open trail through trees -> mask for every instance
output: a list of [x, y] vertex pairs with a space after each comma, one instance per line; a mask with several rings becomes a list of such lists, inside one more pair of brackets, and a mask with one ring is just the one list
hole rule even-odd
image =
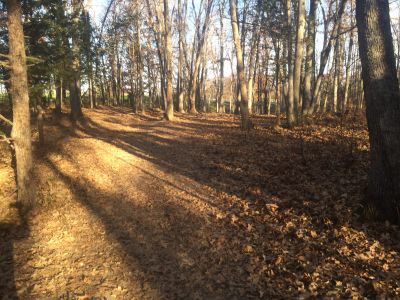
[[[42, 207], [33, 212], [26, 223], [21, 222], [14, 208], [2, 207], [0, 219], [0, 295], [6, 298], [45, 299], [57, 297], [105, 297], [109, 299], [231, 299], [286, 298], [310, 295], [372, 297], [377, 295], [400, 296], [398, 228], [392, 225], [360, 221], [368, 216], [368, 209], [361, 206], [368, 164], [367, 132], [363, 123], [345, 121], [346, 126], [339, 126], [338, 119], [320, 120], [315, 124], [291, 131], [273, 128], [273, 119], [255, 117], [256, 130], [247, 133], [239, 130], [233, 116], [212, 114], [193, 116], [178, 114], [174, 123], [163, 121], [160, 113], [137, 117], [122, 107], [85, 110], [86, 119], [73, 125], [66, 116], [58, 122], [48, 120], [46, 124], [46, 151], [36, 150], [36, 175], [38, 200], [42, 202]], [[0, 196], [11, 203], [13, 199], [11, 173], [0, 160], [0, 175], [8, 180], [8, 189], [1, 191]]]

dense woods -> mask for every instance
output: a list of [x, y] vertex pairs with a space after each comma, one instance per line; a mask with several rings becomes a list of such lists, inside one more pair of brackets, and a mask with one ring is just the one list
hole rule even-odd
[[0, 299], [30, 299], [102, 297], [106, 299], [251, 299], [328, 297], [341, 298], [399, 297], [400, 150], [400, 4], [386, 0], [108, 0], [7, 0], [0, 3], [0, 77]]

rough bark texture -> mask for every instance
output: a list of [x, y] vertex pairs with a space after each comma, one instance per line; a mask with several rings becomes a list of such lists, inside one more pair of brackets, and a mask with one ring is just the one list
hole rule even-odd
[[31, 133], [27, 74], [26, 57], [21, 12], [21, 3], [17, 0], [7, 0], [8, 15], [8, 19], [7, 23], [8, 29], [10, 65], [11, 71], [10, 82], [11, 80], [11, 93], [13, 104], [13, 120], [12, 137], [14, 144], [16, 160], [16, 168], [18, 192], [18, 200], [21, 205], [26, 208], [32, 205], [34, 200], [34, 195], [31, 182], [32, 158]]
[[371, 164], [369, 176], [369, 194], [374, 202], [382, 211], [387, 219], [400, 221], [399, 213], [400, 193], [400, 96], [395, 64], [393, 44], [391, 32], [388, 0], [356, 0], [356, 17], [358, 30], [359, 50], [362, 66], [362, 75], [364, 86], [364, 92], [371, 150]]
[[243, 55], [240, 36], [238, 28], [237, 7], [236, 0], [230, 0], [230, 9], [232, 29], [234, 42], [236, 50], [237, 64], [237, 68], [239, 83], [240, 95], [241, 99], [240, 104], [240, 108], [242, 127], [244, 129], [250, 129], [253, 125], [250, 119], [248, 107], [248, 101], [247, 84], [245, 76], [244, 64], [243, 59]]

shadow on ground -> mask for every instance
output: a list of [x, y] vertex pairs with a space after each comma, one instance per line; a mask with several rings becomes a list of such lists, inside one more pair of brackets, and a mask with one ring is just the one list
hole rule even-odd
[[[141, 283], [141, 289], [133, 296], [143, 298], [188, 299], [238, 299], [322, 296], [341, 297], [387, 295], [393, 297], [399, 292], [398, 244], [393, 235], [395, 230], [382, 224], [360, 222], [359, 209], [365, 184], [368, 152], [357, 146], [360, 140], [333, 126], [320, 140], [310, 137], [314, 132], [275, 131], [266, 119], [257, 120], [260, 124], [259, 129], [246, 133], [234, 126], [231, 118], [217, 119], [179, 115], [177, 123], [167, 123], [152, 115], [145, 119], [126, 119], [122, 111], [108, 108], [92, 112], [86, 120], [72, 127], [63, 121], [57, 126], [63, 134], [59, 135], [56, 144], [49, 144], [48, 151], [44, 153], [44, 161], [73, 192], [76, 199], [103, 223], [109, 239], [118, 243], [122, 250], [124, 263], [132, 274], [119, 274], [122, 282], [129, 282], [128, 277]], [[150, 163], [165, 174], [172, 174], [168, 178], [135, 165], [137, 171], [143, 173], [144, 179], [137, 187], [144, 194], [151, 189], [162, 197], [170, 187], [181, 192], [182, 204], [189, 196], [216, 208], [213, 216], [189, 209], [177, 201], [162, 201], [146, 206], [131, 200], [129, 195], [111, 193], [62, 170], [48, 155], [55, 152], [79, 168], [72, 154], [63, 150], [66, 141], [97, 139]], [[197, 185], [183, 185], [185, 178]], [[146, 178], [153, 178], [152, 184], [146, 182]]]

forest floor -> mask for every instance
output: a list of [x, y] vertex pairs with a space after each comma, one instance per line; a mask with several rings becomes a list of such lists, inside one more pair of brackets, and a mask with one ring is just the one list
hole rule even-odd
[[369, 153], [366, 126], [361, 117], [342, 120], [336, 117], [325, 117], [293, 130], [272, 127], [273, 118], [255, 116], [256, 129], [246, 132], [239, 130], [237, 117], [230, 115], [178, 115], [176, 122], [170, 123], [162, 120], [162, 114], [154, 112], [144, 116], [131, 114], [127, 108], [104, 108], [84, 110], [85, 120], [73, 125], [65, 114], [58, 122], [49, 115], [45, 123], [46, 145], [40, 149], [35, 141], [35, 182], [40, 207], [24, 219], [12, 204], [15, 199], [15, 184], [9, 156], [3, 142], [0, 159], [0, 299], [260, 299], [326, 296], [351, 298], [400, 297], [400, 228], [385, 222], [373, 222], [374, 210], [363, 203]]

